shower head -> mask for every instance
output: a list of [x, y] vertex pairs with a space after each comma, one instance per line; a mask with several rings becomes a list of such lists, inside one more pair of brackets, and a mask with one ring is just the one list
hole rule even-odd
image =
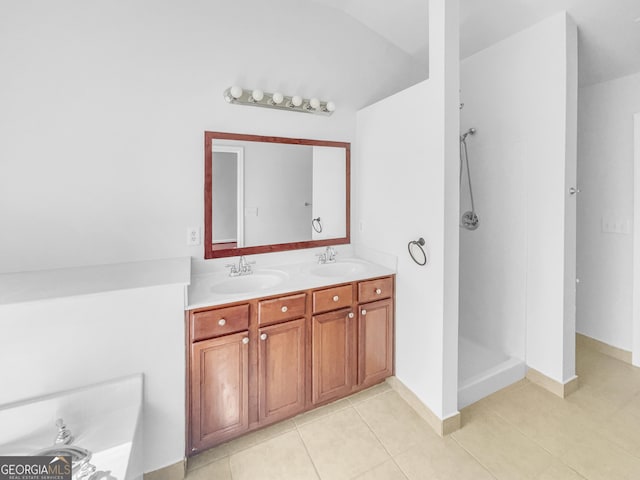
[[468, 135], [473, 135], [476, 133], [476, 129], [474, 128], [468, 128], [470, 129], [466, 132], [460, 137], [461, 141], [464, 141]]

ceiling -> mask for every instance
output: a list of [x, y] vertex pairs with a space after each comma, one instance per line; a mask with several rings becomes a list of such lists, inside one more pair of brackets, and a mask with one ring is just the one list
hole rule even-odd
[[[566, 10], [579, 27], [579, 84], [584, 86], [616, 78], [640, 71], [640, 0], [460, 0], [460, 42], [461, 58], [465, 58], [560, 11]], [[339, 10], [352, 17], [412, 57], [422, 66], [428, 66], [428, 0], [394, 0], [392, 4], [387, 0], [312, 0], [316, 3]]]

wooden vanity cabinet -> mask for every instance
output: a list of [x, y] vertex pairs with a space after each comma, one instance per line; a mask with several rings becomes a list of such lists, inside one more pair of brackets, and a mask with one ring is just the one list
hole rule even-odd
[[258, 363], [257, 382], [258, 424], [263, 425], [291, 416], [304, 410], [306, 401], [305, 370], [307, 362], [306, 357], [306, 332], [307, 292], [258, 300], [257, 330], [257, 359]]
[[233, 304], [191, 310], [186, 313], [187, 345], [187, 456], [191, 455], [245, 433], [340, 398], [380, 382], [393, 373], [394, 276], [389, 276], [271, 297], [253, 299]]
[[248, 392], [249, 388], [248, 333], [247, 331], [198, 342], [191, 344], [191, 367], [190, 371], [191, 399], [190, 443], [195, 452], [213, 445], [225, 439], [231, 438], [247, 431], [249, 426], [249, 417]]
[[313, 404], [323, 403], [350, 394], [355, 381], [354, 361], [355, 357], [355, 315], [351, 307], [339, 310], [312, 316], [312, 400]]
[[391, 299], [358, 305], [358, 384], [364, 388], [378, 383], [393, 374], [393, 304]]

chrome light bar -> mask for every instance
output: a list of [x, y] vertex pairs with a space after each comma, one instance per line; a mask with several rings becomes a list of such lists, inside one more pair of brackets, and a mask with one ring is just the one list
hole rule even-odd
[[291, 111], [329, 116], [335, 111], [336, 107], [332, 101], [322, 101], [316, 98], [305, 99], [297, 95], [291, 96], [286, 96], [278, 92], [270, 93], [257, 89], [250, 91], [237, 86], [228, 87], [224, 92], [224, 99], [229, 103]]

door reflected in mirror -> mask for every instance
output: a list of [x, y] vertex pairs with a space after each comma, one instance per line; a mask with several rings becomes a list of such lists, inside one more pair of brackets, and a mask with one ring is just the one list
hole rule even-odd
[[278, 137], [266, 137], [205, 131], [205, 258], [211, 258], [349, 243], [350, 171], [350, 144], [346, 143]]

